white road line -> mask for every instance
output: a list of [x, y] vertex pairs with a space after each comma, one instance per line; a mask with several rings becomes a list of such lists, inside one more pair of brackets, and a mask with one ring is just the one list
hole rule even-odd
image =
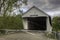
[[29, 32], [25, 32], [32, 35], [36, 35], [36, 34]]

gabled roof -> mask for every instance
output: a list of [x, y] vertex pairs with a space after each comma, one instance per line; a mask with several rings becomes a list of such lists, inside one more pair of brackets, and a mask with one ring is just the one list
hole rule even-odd
[[35, 6], [33, 6], [30, 8], [24, 13], [21, 12], [22, 14], [23, 15], [30, 11], [32, 8], [35, 8], [44, 13], [49, 16], [51, 15], [49, 15], [37, 7]]
[[49, 18], [50, 25], [52, 25], [51, 20], [51, 19], [50, 15], [49, 15], [37, 7], [35, 6], [33, 6], [24, 13], [21, 12], [22, 14], [23, 15], [30, 11], [32, 8], [35, 8], [47, 15]]

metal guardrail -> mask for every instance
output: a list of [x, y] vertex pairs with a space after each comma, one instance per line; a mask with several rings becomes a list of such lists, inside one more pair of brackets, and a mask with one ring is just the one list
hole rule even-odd
[[6, 29], [0, 29], [0, 35], [1, 33], [4, 34], [10, 34], [20, 32], [20, 30], [16, 30]]

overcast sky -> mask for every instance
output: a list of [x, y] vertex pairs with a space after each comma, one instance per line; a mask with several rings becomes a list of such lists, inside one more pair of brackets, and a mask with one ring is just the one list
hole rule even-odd
[[[56, 15], [60, 15], [60, 0], [28, 0], [28, 5], [23, 7], [22, 10], [23, 8], [24, 12], [27, 10], [33, 5], [37, 6], [39, 8], [48, 14], [52, 16]], [[15, 12], [16, 12], [16, 11], [15, 10]]]
[[60, 0], [28, 0], [29, 2], [35, 5], [41, 9], [46, 12], [50, 15], [56, 14], [60, 14]]
[[27, 0], [30, 2], [43, 9], [47, 11], [52, 11], [50, 10], [55, 11], [57, 8], [59, 11], [60, 7], [60, 0]]

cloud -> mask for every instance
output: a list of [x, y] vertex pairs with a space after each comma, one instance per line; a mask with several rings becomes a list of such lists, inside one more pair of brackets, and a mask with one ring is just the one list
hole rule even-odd
[[[52, 9], [56, 9], [60, 8], [60, 0], [48, 0], [48, 2], [49, 4]], [[49, 6], [48, 5], [48, 7], [49, 7]], [[51, 7], [51, 6], [52, 6], [53, 7]]]
[[54, 11], [52, 12], [48, 12], [48, 14], [50, 14], [52, 16], [60, 16], [60, 11]]
[[46, 4], [44, 0], [28, 0], [28, 1], [33, 3], [34, 5], [39, 7], [40, 6], [41, 7]]
[[60, 0], [48, 0], [50, 4], [56, 5], [60, 5]]
[[55, 11], [56, 9], [60, 9], [60, 0], [29, 0], [27, 1], [31, 2], [38, 7], [46, 11]]
[[41, 9], [47, 13], [53, 16], [55, 14], [59, 14], [60, 12], [60, 0], [28, 0], [28, 5], [26, 6], [29, 6], [25, 9], [27, 9], [33, 5], [34, 5]]

